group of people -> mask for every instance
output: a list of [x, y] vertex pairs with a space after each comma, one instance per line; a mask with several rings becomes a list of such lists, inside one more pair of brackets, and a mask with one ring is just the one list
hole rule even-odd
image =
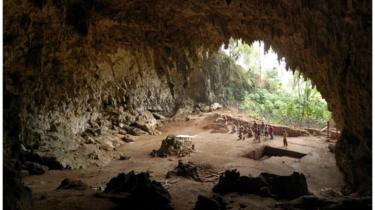
[[261, 136], [270, 137], [270, 139], [273, 139], [273, 128], [271, 125], [265, 124], [263, 121], [261, 124], [257, 124], [255, 120], [251, 128], [247, 126], [246, 128], [242, 123], [240, 126], [238, 131], [239, 139], [240, 140], [245, 140], [246, 134], [250, 138], [252, 133], [254, 137], [254, 141], [256, 141], [260, 142], [260, 138]]

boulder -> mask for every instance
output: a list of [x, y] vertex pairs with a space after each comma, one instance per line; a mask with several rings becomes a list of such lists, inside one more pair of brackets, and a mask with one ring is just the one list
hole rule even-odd
[[89, 189], [89, 186], [85, 183], [80, 180], [75, 180], [67, 178], [63, 180], [60, 185], [57, 189], [58, 190], [66, 189], [83, 190]]
[[312, 195], [306, 195], [290, 201], [281, 202], [276, 204], [275, 208], [279, 209], [288, 210], [313, 210], [317, 209], [332, 210], [341, 210], [364, 209], [368, 209], [368, 210], [372, 209], [371, 200], [371, 196], [346, 196], [324, 197], [325, 198]]
[[224, 194], [231, 192], [247, 193], [251, 194], [255, 194], [260, 196], [277, 198], [284, 199], [293, 199], [305, 195], [309, 195], [306, 179], [304, 175], [296, 172], [288, 176], [280, 176], [272, 174], [266, 173], [262, 173], [257, 177], [240, 176], [240, 173], [235, 170], [229, 171], [228, 169], [220, 178], [219, 183], [213, 187], [213, 191], [217, 193]]
[[40, 153], [28, 153], [26, 154], [25, 155], [25, 159], [28, 161], [37, 163], [47, 166], [50, 170], [57, 169], [64, 169], [64, 167], [63, 165], [56, 157], [52, 156], [44, 155]]
[[152, 113], [155, 119], [160, 120], [164, 120], [167, 118], [161, 114], [154, 112]]
[[210, 106], [203, 103], [198, 103], [196, 106], [199, 111], [204, 112], [210, 112], [211, 111], [211, 107]]
[[32, 194], [30, 189], [22, 184], [21, 179], [18, 173], [9, 166], [6, 164], [4, 164], [3, 169], [3, 193], [4, 191], [3, 198], [3, 209], [10, 210], [29, 210], [32, 205]]
[[124, 128], [126, 131], [128, 133], [132, 135], [137, 136], [145, 135], [148, 133], [138, 128], [129, 126], [124, 126]]
[[210, 110], [213, 111], [223, 108], [221, 107], [223, 106], [218, 103], [216, 102], [210, 105]]
[[112, 178], [106, 186], [104, 192], [105, 194], [114, 195], [114, 201], [119, 204], [118, 209], [131, 209], [154, 210], [171, 210], [173, 209], [170, 205], [171, 196], [167, 190], [160, 183], [155, 181], [151, 181], [148, 173], [141, 173], [137, 174], [133, 171], [126, 174], [121, 172], [117, 177]]
[[27, 170], [28, 171], [30, 175], [38, 175], [46, 173], [49, 169], [48, 167], [37, 163], [33, 162], [26, 161], [24, 164], [23, 169]]
[[216, 196], [211, 199], [201, 195], [199, 195], [194, 210], [227, 210], [226, 205], [221, 197]]
[[135, 121], [132, 125], [132, 126], [136, 127], [145, 131], [151, 135], [156, 135], [160, 133], [156, 130], [156, 128], [158, 124], [157, 120], [155, 119], [153, 114], [151, 112], [147, 111], [143, 112], [137, 117], [136, 123]]
[[121, 140], [127, 143], [134, 142], [135, 141], [133, 136], [127, 134], [123, 137], [121, 137]]
[[181, 135], [176, 135], [178, 136], [173, 135], [169, 135], [163, 140], [159, 149], [159, 150], [155, 151], [155, 150], [150, 154], [153, 156], [166, 157], [170, 155], [181, 157], [187, 156], [188, 155], [193, 152], [194, 148], [194, 145], [191, 139], [191, 136]]
[[215, 169], [211, 165], [205, 164], [196, 164], [192, 162], [189, 162], [185, 163], [181, 160], [179, 160], [178, 163], [177, 167], [173, 170], [168, 172], [166, 178], [170, 178], [173, 176], [179, 176], [195, 180], [193, 181], [204, 182], [210, 182], [217, 181], [219, 175]]

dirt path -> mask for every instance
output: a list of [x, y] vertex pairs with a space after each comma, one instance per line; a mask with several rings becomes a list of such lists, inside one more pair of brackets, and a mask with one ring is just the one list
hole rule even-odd
[[[237, 169], [243, 175], [258, 176], [262, 171], [282, 175], [288, 175], [295, 171], [304, 173], [308, 182], [309, 190], [315, 194], [319, 194], [325, 188], [339, 189], [343, 183], [343, 177], [336, 166], [334, 156], [328, 149], [328, 144], [324, 139], [311, 136], [290, 138], [288, 149], [308, 154], [300, 159], [285, 157], [272, 157], [262, 160], [253, 160], [245, 156], [251, 151], [263, 145], [267, 145], [283, 149], [281, 136], [276, 136], [274, 140], [264, 140], [260, 143], [254, 143], [251, 138], [240, 142], [235, 134], [228, 134], [212, 133], [208, 130], [202, 129], [206, 122], [203, 116], [187, 121], [168, 122], [161, 130], [163, 134], [158, 136], [143, 136], [137, 137], [136, 142], [123, 145], [116, 149], [132, 157], [130, 160], [114, 160], [106, 166], [86, 169], [67, 171], [50, 171], [44, 175], [24, 177], [24, 181], [33, 191], [34, 209], [110, 209], [114, 205], [106, 199], [93, 197], [95, 190], [80, 192], [68, 190], [54, 191], [64, 178], [79, 179], [87, 183], [93, 188], [103, 187], [114, 176], [121, 172], [128, 172], [132, 170], [139, 172], [144, 171], [149, 171], [153, 179], [161, 182], [169, 191], [172, 197], [172, 205], [178, 210], [187, 210], [193, 209], [198, 195], [212, 195], [211, 189], [215, 183], [210, 182], [204, 183], [178, 177], [165, 180], [166, 173], [176, 167], [179, 159], [187, 160], [197, 163], [212, 164], [219, 172], [228, 169]], [[161, 158], [151, 158], [149, 154], [153, 149], [159, 149], [161, 141], [169, 134], [185, 134], [194, 136], [193, 141], [197, 150], [188, 157], [180, 158], [175, 157]], [[225, 196], [224, 200], [235, 209], [241, 204], [245, 205], [247, 209], [263, 209], [272, 207], [277, 202], [272, 199], [249, 195], [230, 194]]]

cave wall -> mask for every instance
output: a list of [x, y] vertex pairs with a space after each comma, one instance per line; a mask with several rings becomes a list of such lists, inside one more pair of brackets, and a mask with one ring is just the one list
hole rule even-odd
[[255, 40], [263, 40], [272, 46], [278, 54], [285, 56], [289, 66], [300, 71], [314, 82], [326, 100], [337, 124], [343, 130], [336, 154], [337, 163], [344, 173], [348, 182], [355, 191], [369, 191], [371, 181], [372, 107], [371, 103], [372, 85], [371, 56], [372, 2], [368, 0], [322, 1], [257, 0], [253, 1], [237, 0], [180, 1], [176, 0], [129, 1], [111, 0], [15, 0], [5, 0], [4, 5], [4, 57], [5, 103], [10, 106], [4, 106], [5, 138], [16, 139], [32, 144], [38, 139], [47, 137], [46, 132], [57, 123], [66, 137], [83, 129], [85, 121], [100, 114], [99, 110], [107, 103], [123, 104], [136, 109], [161, 109], [169, 111], [181, 105], [189, 95], [189, 88], [194, 88], [189, 82], [190, 72], [199, 72], [199, 62], [206, 53], [216, 52], [219, 46], [231, 37], [240, 38], [249, 43]]

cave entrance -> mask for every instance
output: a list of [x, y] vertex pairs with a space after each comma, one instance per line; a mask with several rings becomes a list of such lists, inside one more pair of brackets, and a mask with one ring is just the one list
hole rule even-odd
[[326, 126], [327, 121], [331, 120], [331, 114], [327, 107], [327, 103], [318, 90], [312, 81], [306, 78], [300, 73], [298, 69], [290, 69], [285, 58], [281, 56], [269, 45], [263, 41], [255, 41], [249, 45], [240, 39], [233, 39], [231, 38], [228, 43], [222, 45], [218, 52], [228, 57], [237, 65], [234, 69], [243, 82], [241, 83], [231, 83], [225, 87], [225, 96], [241, 111], [249, 115], [252, 119], [291, 126], [309, 128], [315, 128], [320, 130]]

